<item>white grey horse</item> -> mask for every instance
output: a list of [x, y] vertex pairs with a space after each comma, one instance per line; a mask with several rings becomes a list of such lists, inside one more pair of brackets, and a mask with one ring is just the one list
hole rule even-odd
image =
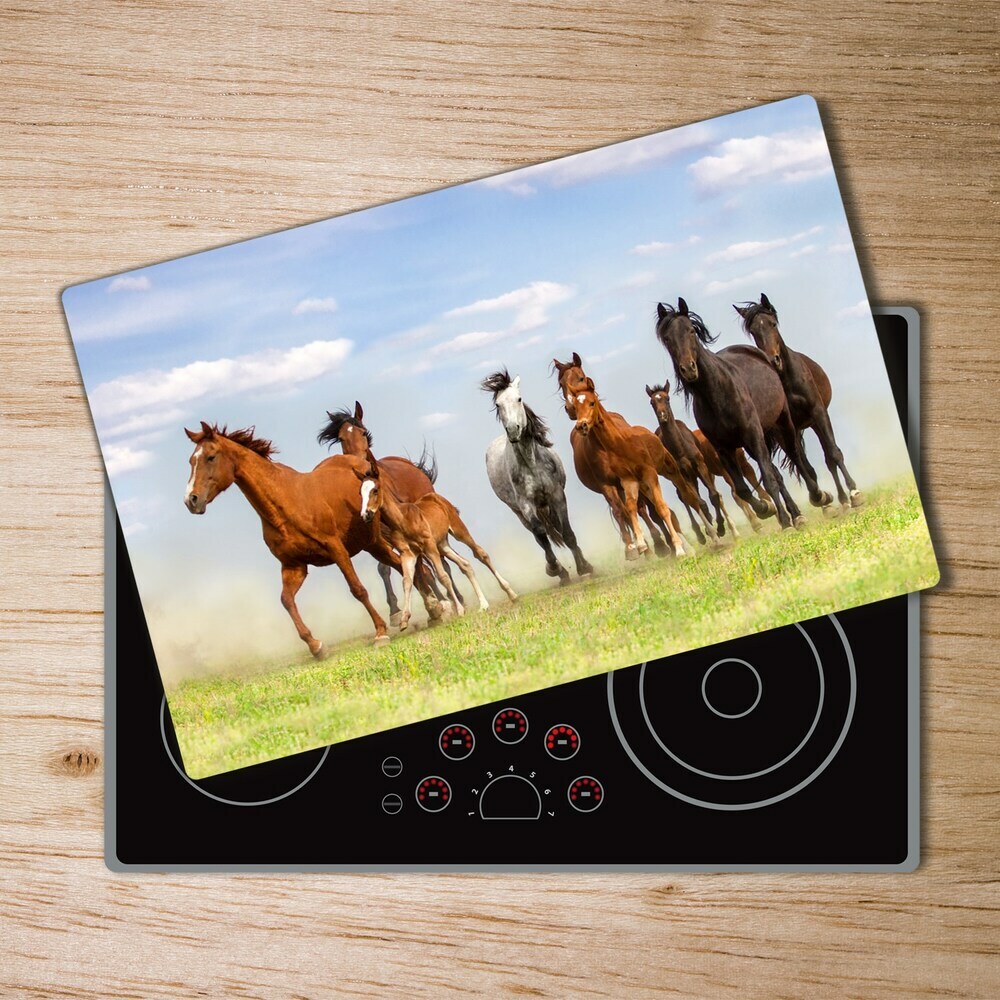
[[554, 555], [552, 545], [568, 547], [572, 551], [579, 577], [589, 577], [595, 572], [580, 549], [569, 519], [565, 490], [566, 476], [564, 467], [549, 438], [546, 422], [522, 401], [519, 376], [512, 379], [507, 369], [492, 374], [481, 383], [482, 389], [492, 393], [495, 412], [505, 432], [491, 443], [486, 454], [486, 466], [491, 485], [497, 497], [507, 505], [536, 540], [545, 553], [547, 575], [559, 578], [561, 586], [569, 582], [570, 574]]

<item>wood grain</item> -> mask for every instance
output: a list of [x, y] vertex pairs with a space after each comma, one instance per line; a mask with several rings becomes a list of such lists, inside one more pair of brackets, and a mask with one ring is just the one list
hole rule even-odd
[[[211, 996], [438, 995], [446, 991], [556, 995], [991, 997], [999, 996], [997, 861], [998, 476], [997, 87], [997, 3], [463, 3], [215, 4], [194, 0], [49, 3], [0, 3], [0, 230], [3, 242], [0, 644], [0, 994], [8, 996]], [[873, 301], [915, 303], [924, 316], [924, 456], [927, 496], [946, 578], [924, 602], [924, 865], [911, 876], [600, 876], [120, 877], [102, 864], [102, 472], [58, 296], [67, 284], [804, 91], [820, 100]]]

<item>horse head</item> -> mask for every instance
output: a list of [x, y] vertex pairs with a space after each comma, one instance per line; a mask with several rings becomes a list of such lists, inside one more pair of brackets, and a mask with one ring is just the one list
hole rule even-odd
[[677, 309], [660, 302], [657, 307], [656, 335], [671, 356], [678, 379], [687, 384], [697, 382], [699, 375], [698, 361], [701, 345], [713, 344], [718, 337], [712, 337], [700, 316], [690, 310], [684, 298], [679, 298]]
[[588, 379], [583, 369], [582, 361], [578, 353], [574, 352], [571, 361], [563, 363], [553, 358], [553, 369], [557, 376], [564, 403], [564, 410], [569, 418], [575, 420], [576, 414], [574, 398], [577, 393], [585, 390]]
[[529, 416], [521, 394], [521, 380], [519, 375], [512, 377], [505, 367], [491, 374], [481, 382], [481, 389], [492, 393], [495, 412], [511, 443], [517, 443], [528, 428]]
[[588, 436], [601, 420], [602, 409], [593, 382], [590, 378], [586, 378], [585, 384], [571, 397], [575, 412], [575, 429], [583, 436]]
[[209, 503], [231, 486], [235, 478], [235, 460], [231, 451], [224, 443], [229, 440], [224, 433], [202, 421], [200, 431], [192, 431], [185, 428], [185, 433], [196, 446], [189, 460], [191, 471], [186, 490], [184, 502], [189, 511], [194, 514], [203, 515]]
[[356, 401], [353, 413], [347, 408], [334, 411], [327, 411], [328, 423], [322, 428], [317, 436], [317, 442], [331, 447], [335, 444], [340, 444], [343, 454], [363, 457], [373, 441], [372, 436], [363, 422], [364, 413], [360, 402]]
[[360, 482], [361, 505], [360, 516], [365, 523], [371, 523], [382, 508], [382, 501], [381, 474], [377, 461], [369, 448], [365, 452], [366, 463], [354, 466], [353, 472]]
[[761, 293], [760, 302], [747, 302], [740, 305], [734, 304], [734, 308], [741, 317], [744, 331], [751, 337], [756, 345], [765, 355], [776, 371], [781, 372], [783, 367], [782, 354], [783, 342], [780, 334], [776, 309], [765, 294]]
[[646, 385], [645, 389], [651, 405], [657, 418], [658, 423], [668, 423], [674, 418], [670, 401], [670, 383], [666, 381], [662, 384], [652, 386]]

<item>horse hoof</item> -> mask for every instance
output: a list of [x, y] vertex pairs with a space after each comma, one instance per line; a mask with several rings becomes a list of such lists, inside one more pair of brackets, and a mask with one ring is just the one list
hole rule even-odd
[[315, 660], [320, 661], [324, 660], [329, 656], [329, 651], [325, 644], [320, 643], [316, 650], [311, 651]]
[[373, 644], [376, 648], [390, 645], [390, 637], [384, 634], [382, 635], [376, 635], [374, 639]]
[[404, 632], [409, 628], [410, 624], [410, 618], [409, 617], [400, 620], [398, 627], [400, 632]]
[[828, 492], [822, 491], [815, 497], [810, 497], [810, 504], [815, 507], [824, 508], [832, 504], [833, 498]]
[[803, 529], [807, 524], [806, 518], [800, 515], [795, 517], [793, 521], [793, 527], [797, 529]]
[[831, 504], [822, 508], [823, 517], [830, 519], [837, 518], [840, 512], [836, 505]]
[[634, 561], [638, 559], [639, 555], [638, 551], [634, 545], [626, 547], [625, 554], [626, 561]]
[[546, 575], [553, 577], [558, 577], [563, 578], [563, 570], [561, 566], [553, 566], [546, 564]]
[[864, 494], [860, 491], [856, 490], [850, 493], [850, 504], [852, 508], [857, 508], [865, 504]]
[[402, 613], [400, 610], [395, 612], [391, 613], [389, 621], [390, 626], [399, 628], [406, 627], [401, 625]]
[[589, 580], [594, 578], [597, 572], [592, 568], [588, 569], [588, 570], [578, 573], [578, 578], [581, 580]]

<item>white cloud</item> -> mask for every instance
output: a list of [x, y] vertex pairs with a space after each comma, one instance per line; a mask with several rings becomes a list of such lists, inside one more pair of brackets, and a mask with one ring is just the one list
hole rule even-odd
[[514, 345], [516, 349], [526, 349], [541, 343], [543, 339], [541, 335], [536, 335], [518, 342]]
[[548, 281], [537, 281], [528, 285], [492, 298], [484, 299], [450, 310], [444, 314], [447, 319], [459, 318], [470, 315], [503, 311], [513, 311], [512, 321], [505, 326], [489, 331], [474, 331], [460, 334], [435, 345], [430, 351], [431, 355], [438, 357], [463, 353], [475, 350], [499, 340], [536, 329], [549, 321], [548, 311], [551, 307], [573, 297], [574, 291], [571, 287]]
[[338, 307], [337, 301], [333, 296], [319, 298], [304, 298], [297, 303], [292, 311], [294, 315], [301, 315], [311, 313], [331, 313], [336, 311]]
[[182, 420], [185, 411], [177, 407], [162, 411], [156, 411], [134, 415], [118, 424], [104, 430], [102, 435], [105, 440], [129, 435], [144, 434], [161, 428], [166, 425]]
[[498, 359], [494, 359], [490, 358], [479, 362], [472, 366], [471, 371], [498, 370], [504, 366], [504, 362]]
[[726, 140], [720, 144], [716, 154], [703, 157], [688, 167], [694, 178], [697, 187], [704, 192], [711, 193], [761, 180], [776, 179], [787, 182], [797, 182], [821, 176], [832, 172], [832, 164], [824, 135], [821, 129], [810, 129]]
[[673, 242], [654, 241], [633, 246], [628, 253], [643, 256], [654, 255], [663, 253], [688, 246], [693, 246], [703, 241], [699, 235], [692, 235], [685, 240]]
[[717, 293], [747, 285], [755, 285], [762, 281], [776, 277], [780, 273], [770, 269], [760, 269], [748, 274], [721, 281], [717, 280], [709, 282], [705, 287], [705, 292], [709, 294]]
[[599, 328], [602, 329], [617, 325], [625, 321], [628, 316], [624, 313], [617, 313], [606, 318], [599, 323]]
[[153, 461], [154, 457], [152, 451], [135, 449], [125, 445], [108, 444], [104, 449], [105, 464], [109, 476], [113, 477], [137, 470], [147, 466]]
[[712, 130], [706, 125], [694, 125], [631, 140], [511, 171], [481, 180], [484, 186], [502, 189], [519, 196], [533, 195], [541, 186], [562, 187], [594, 179], [598, 177], [635, 171], [664, 162], [685, 151], [705, 145], [712, 140]]
[[603, 353], [587, 357], [587, 364], [604, 362], [613, 358], [632, 351], [636, 349], [638, 345], [634, 341]]
[[822, 231], [823, 226], [815, 226], [809, 229], [801, 231], [786, 237], [777, 238], [767, 241], [746, 241], [732, 244], [722, 250], [709, 254], [706, 258], [706, 263], [711, 264], [721, 262], [733, 262], [750, 258], [799, 242], [807, 237], [815, 235]]
[[107, 290], [109, 294], [116, 293], [122, 291], [147, 291], [152, 287], [149, 278], [144, 275], [136, 276], [124, 275], [112, 279]]
[[102, 423], [115, 417], [197, 401], [209, 395], [217, 399], [253, 390], [293, 388], [300, 383], [314, 379], [337, 370], [350, 352], [353, 343], [345, 338], [329, 341], [316, 341], [286, 350], [270, 349], [237, 357], [195, 362], [166, 371], [156, 369], [117, 378], [101, 384], [91, 393], [90, 402], [95, 419]]
[[456, 419], [456, 414], [445, 412], [436, 412], [422, 416], [419, 421], [421, 427], [428, 430], [432, 430], [440, 428], [452, 422]]
[[843, 318], [864, 317], [870, 315], [870, 307], [867, 299], [865, 298], [853, 305], [842, 309], [837, 312], [837, 318]]
[[812, 254], [817, 250], [817, 244], [809, 244], [801, 248], [790, 252], [789, 257], [793, 259]]
[[843, 242], [839, 243], [831, 244], [828, 249], [831, 254], [849, 253], [853, 251], [853, 245], [849, 242]]

